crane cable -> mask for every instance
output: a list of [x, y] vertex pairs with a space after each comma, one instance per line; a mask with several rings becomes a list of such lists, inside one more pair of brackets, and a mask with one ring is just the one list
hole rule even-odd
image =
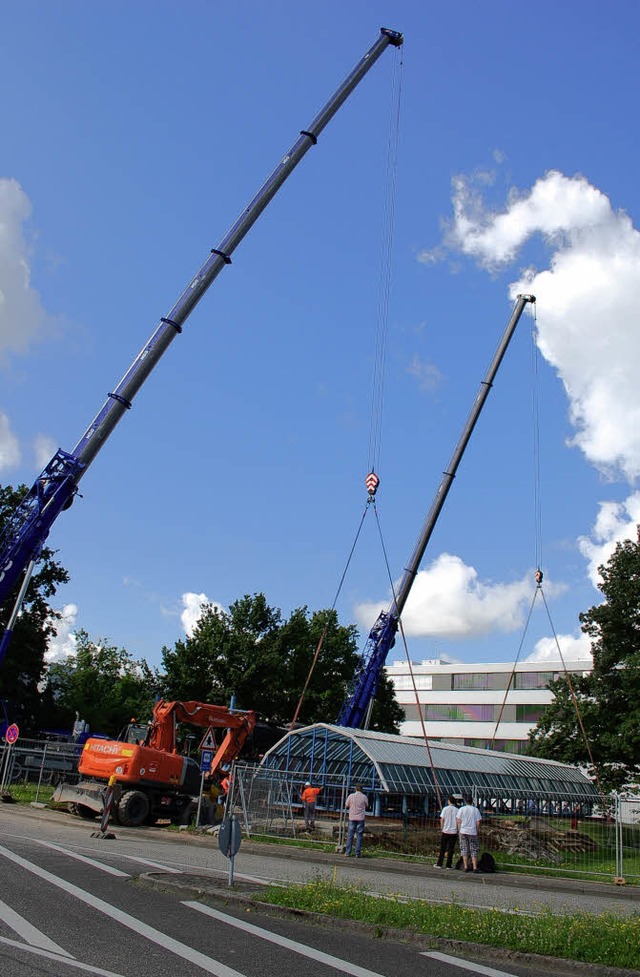
[[379, 267], [374, 363], [371, 399], [371, 409], [368, 451], [368, 471], [374, 473], [379, 465], [385, 385], [389, 308], [391, 285], [395, 217], [397, 194], [397, 181], [402, 83], [402, 49], [398, 48], [393, 70], [385, 172], [382, 219], [382, 242]]
[[[311, 665], [306, 678], [292, 719], [289, 728], [291, 730], [295, 727], [309, 684], [328, 631], [329, 621], [327, 620], [324, 626], [315, 650]], [[344, 568], [339, 583], [330, 611], [334, 611], [343, 585], [368, 511], [371, 499], [371, 495], [366, 504], [353, 542]]]
[[[443, 798], [437, 776], [429, 739], [419, 698], [407, 642], [401, 616], [398, 620], [398, 626], [402, 639], [414, 695], [422, 730], [422, 735], [426, 748], [439, 807], [443, 808]], [[376, 504], [374, 499], [373, 504], [382, 549], [393, 598], [395, 604], [397, 596], [390, 568]]]
[[506, 704], [509, 692], [514, 686], [515, 673], [531, 618], [536, 599], [539, 594], [543, 602], [574, 708], [587, 754], [594, 772], [594, 777], [598, 791], [604, 800], [604, 795], [600, 785], [596, 767], [574, 686], [563, 655], [543, 588], [542, 551], [541, 484], [539, 401], [539, 351], [536, 339], [537, 324], [536, 305], [533, 304], [533, 327], [531, 331], [531, 356], [533, 383], [532, 398], [532, 416], [533, 438], [535, 551], [536, 569], [534, 575], [536, 586], [512, 670], [508, 682], [490, 743], [490, 748], [494, 748], [498, 730]]
[[[375, 471], [379, 461], [384, 395], [384, 385], [393, 245], [393, 237], [397, 192], [397, 179], [402, 72], [403, 62], [401, 50], [398, 46], [392, 74], [389, 127], [387, 145], [383, 203], [383, 228], [379, 275], [374, 364], [369, 440], [368, 474], [365, 480], [368, 497], [331, 609], [334, 610], [340, 593], [368, 510], [374, 499], [380, 481]], [[329, 626], [326, 622], [319, 640], [289, 728], [293, 729], [297, 720]]]

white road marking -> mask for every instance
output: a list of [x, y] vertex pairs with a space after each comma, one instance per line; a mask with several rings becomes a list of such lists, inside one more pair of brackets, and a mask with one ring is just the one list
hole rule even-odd
[[0, 919], [4, 921], [6, 925], [21, 937], [30, 945], [63, 956], [72, 956], [70, 954], [30, 923], [4, 902], [0, 901]]
[[311, 947], [297, 942], [245, 921], [218, 911], [204, 904], [192, 901], [186, 901], [181, 904], [198, 911], [219, 921], [235, 927], [243, 931], [277, 945], [356, 977], [382, 977], [382, 975]]
[[40, 878], [104, 914], [111, 919], [138, 934], [217, 977], [246, 977], [239, 972], [174, 939], [81, 888], [54, 875], [0, 845], [0, 854]]
[[114, 876], [124, 878], [129, 878], [128, 874], [96, 860], [67, 849], [54, 843], [36, 839], [32, 839], [38, 844], [64, 854], [71, 858], [75, 859]]
[[122, 975], [83, 963], [66, 956], [59, 955], [55, 953], [50, 953], [43, 949], [33, 946], [29, 946], [7, 938], [0, 937], [0, 944], [17, 948], [26, 952], [32, 953], [50, 960], [59, 962], [63, 966], [71, 967], [102, 977], [122, 977]]
[[181, 870], [153, 861], [135, 856], [123, 854], [119, 852], [111, 852], [110, 854], [117, 857], [133, 861], [172, 874], [182, 874]]
[[421, 955], [435, 959], [441, 962], [461, 968], [486, 977], [515, 977], [515, 975], [505, 972], [460, 959], [460, 958], [437, 952], [422, 952]]

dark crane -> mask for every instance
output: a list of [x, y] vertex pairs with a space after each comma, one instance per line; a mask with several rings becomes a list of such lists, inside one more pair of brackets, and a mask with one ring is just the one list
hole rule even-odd
[[0, 607], [11, 594], [20, 577], [25, 575], [0, 646], [0, 665], [4, 657], [18, 612], [27, 590], [30, 578], [43, 546], [58, 515], [72, 504], [81, 479], [123, 415], [132, 405], [133, 398], [171, 343], [180, 332], [186, 319], [223, 268], [231, 262], [231, 255], [290, 174], [310, 148], [315, 145], [321, 132], [389, 45], [399, 47], [404, 41], [401, 33], [382, 27], [379, 36], [284, 156], [253, 198], [184, 290], [178, 300], [158, 326], [71, 452], [57, 451], [9, 519], [0, 538]]
[[347, 698], [343, 704], [337, 721], [339, 725], [354, 728], [367, 727], [369, 720], [370, 712], [388, 653], [394, 644], [400, 618], [408, 598], [427, 546], [445, 501], [460, 462], [490, 390], [494, 379], [526, 304], [536, 302], [533, 295], [519, 295], [510, 318], [490, 366], [479, 390], [453, 454], [443, 475], [410, 560], [390, 608], [381, 612], [370, 632]]

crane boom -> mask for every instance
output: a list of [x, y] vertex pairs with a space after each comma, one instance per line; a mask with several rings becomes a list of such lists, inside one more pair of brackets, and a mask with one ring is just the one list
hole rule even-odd
[[[57, 451], [7, 522], [0, 540], [0, 607], [7, 598], [27, 566], [37, 560], [52, 527], [60, 512], [69, 507], [78, 489], [78, 483], [121, 418], [132, 405], [133, 398], [173, 340], [182, 330], [184, 322], [222, 269], [231, 262], [231, 255], [293, 170], [318, 139], [325, 127], [389, 45], [399, 47], [404, 41], [401, 33], [382, 27], [379, 36], [296, 140], [222, 239], [183, 291], [176, 303], [160, 321], [155, 331], [103, 405], [71, 452]], [[10, 636], [5, 632], [0, 648], [0, 664]]]
[[461, 460], [511, 339], [526, 305], [535, 302], [534, 295], [518, 295], [511, 315], [494, 356], [480, 387], [454, 451], [440, 482], [422, 529], [389, 610], [381, 612], [370, 632], [349, 694], [342, 707], [337, 721], [339, 725], [358, 729], [365, 723], [373, 701], [388, 653], [393, 646], [401, 615], [405, 606], [427, 546], [446, 499]]

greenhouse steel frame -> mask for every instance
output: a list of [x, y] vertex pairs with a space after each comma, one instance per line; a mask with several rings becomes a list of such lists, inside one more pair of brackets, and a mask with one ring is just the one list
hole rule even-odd
[[265, 754], [261, 766], [286, 772], [291, 779], [310, 780], [326, 788], [346, 783], [349, 788], [357, 783], [370, 794], [373, 814], [432, 814], [449, 794], [471, 794], [475, 800], [500, 810], [559, 814], [578, 803], [584, 815], [601, 800], [596, 786], [576, 767], [554, 761], [431, 741], [428, 750], [424, 741], [413, 738], [320, 723], [291, 731]]

